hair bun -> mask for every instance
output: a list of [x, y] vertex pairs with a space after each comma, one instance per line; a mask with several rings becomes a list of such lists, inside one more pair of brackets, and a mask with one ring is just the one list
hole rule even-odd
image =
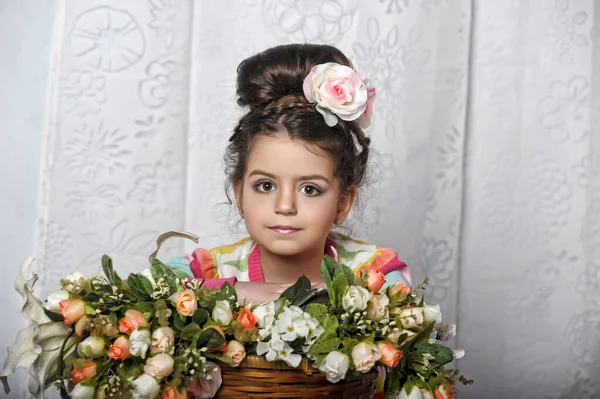
[[264, 51], [242, 61], [237, 68], [237, 103], [241, 106], [259, 107], [285, 96], [303, 96], [303, 82], [313, 65], [328, 62], [336, 62], [342, 64], [349, 65], [347, 58], [334, 47], [321, 45], [303, 44], [293, 44], [277, 46]]

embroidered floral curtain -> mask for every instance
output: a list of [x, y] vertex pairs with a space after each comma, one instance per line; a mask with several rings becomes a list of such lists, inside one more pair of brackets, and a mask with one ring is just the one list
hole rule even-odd
[[[459, 338], [454, 344], [468, 351], [457, 367], [477, 383], [470, 388], [458, 388], [460, 398], [598, 398], [600, 367], [600, 251], [600, 10], [593, 0], [474, 1], [470, 0], [343, 0], [313, 1], [241, 0], [233, 2], [177, 0], [84, 1], [56, 0], [27, 32], [17, 20], [34, 12], [6, 1], [0, 1], [0, 18], [6, 22], [2, 37], [45, 36], [49, 47], [42, 63], [22, 66], [46, 76], [32, 89], [28, 76], [7, 68], [3, 78], [22, 76], [11, 88], [17, 91], [35, 90], [39, 125], [29, 150], [41, 154], [39, 179], [31, 177], [38, 197], [30, 206], [38, 221], [28, 237], [41, 279], [38, 291], [42, 296], [54, 290], [60, 277], [77, 267], [88, 273], [99, 271], [100, 254], [109, 253], [122, 271], [141, 269], [159, 232], [182, 229], [199, 234], [203, 246], [210, 247], [238, 239], [244, 230], [231, 216], [223, 190], [222, 153], [239, 113], [234, 102], [235, 67], [244, 58], [273, 45], [291, 42], [316, 42], [337, 45], [367, 71], [378, 91], [372, 135], [374, 152], [370, 183], [349, 228], [353, 236], [394, 248], [411, 267], [416, 282], [430, 275], [429, 298], [442, 304], [446, 321], [458, 323]], [[3, 337], [12, 338], [21, 322], [16, 313], [20, 300], [14, 293], [3, 307]], [[16, 55], [1, 64], [14, 65], [20, 53], [11, 41], [0, 42], [0, 53]], [[176, 240], [164, 249], [165, 259], [192, 247]], [[4, 265], [6, 291], [16, 275], [18, 261]], [[4, 109], [5, 121], [15, 114]]]

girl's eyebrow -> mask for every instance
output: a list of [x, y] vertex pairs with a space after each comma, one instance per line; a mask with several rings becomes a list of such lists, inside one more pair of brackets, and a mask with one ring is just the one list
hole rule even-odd
[[[314, 175], [301, 176], [297, 179], [300, 180], [321, 180], [327, 183], [330, 183], [329, 179], [328, 179], [324, 176], [317, 174], [312, 174]], [[268, 177], [272, 179], [276, 179], [276, 176], [270, 173], [260, 170], [256, 170], [252, 171], [249, 175], [249, 177], [256, 175], [262, 175]]]

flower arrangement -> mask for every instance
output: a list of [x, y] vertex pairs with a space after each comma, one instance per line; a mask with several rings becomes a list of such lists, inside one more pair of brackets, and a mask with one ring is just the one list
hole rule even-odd
[[15, 344], [9, 350], [4, 369], [0, 375], [8, 393], [7, 377], [19, 367], [30, 368], [29, 392], [39, 399], [51, 383], [59, 387], [62, 397], [81, 398], [213, 398], [222, 384], [221, 367], [237, 367], [250, 354], [263, 356], [269, 361], [280, 361], [297, 368], [302, 359], [308, 359], [332, 383], [338, 383], [349, 376], [385, 371], [385, 393], [400, 398], [452, 398], [455, 381], [470, 383], [455, 370], [447, 370], [443, 366], [462, 355], [441, 343], [454, 335], [455, 328], [442, 324], [439, 306], [426, 305], [421, 294], [427, 282], [414, 289], [399, 282], [381, 291], [385, 278], [379, 271], [370, 270], [356, 277], [349, 268], [328, 257], [322, 263], [321, 272], [326, 288], [312, 290], [310, 281], [303, 276], [277, 300], [265, 303], [244, 303], [231, 285], [226, 283], [219, 290], [203, 287], [202, 281], [183, 278], [157, 259], [153, 259], [150, 268], [139, 274], [130, 274], [125, 282], [116, 272], [109, 257], [102, 257], [103, 276], [95, 275], [89, 278], [80, 273], [74, 273], [61, 280], [62, 289], [48, 297], [45, 307], [32, 293], [37, 276], [27, 281], [32, 258], [23, 263], [16, 287], [26, 301], [22, 311], [33, 323], [18, 334]]

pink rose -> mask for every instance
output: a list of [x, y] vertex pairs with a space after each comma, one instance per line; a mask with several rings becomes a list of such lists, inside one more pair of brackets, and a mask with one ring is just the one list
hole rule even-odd
[[83, 381], [88, 380], [96, 376], [97, 372], [97, 367], [95, 362], [91, 361], [84, 361], [86, 360], [81, 361], [77, 360], [74, 364], [73, 370], [71, 372], [71, 378], [74, 384], [77, 384]]
[[167, 386], [161, 398], [162, 399], [187, 399], [188, 397], [186, 387], [178, 388], [171, 386]]
[[71, 324], [76, 322], [80, 319], [85, 315], [85, 304], [82, 300], [78, 299], [66, 299], [59, 302], [60, 312], [64, 319], [64, 324]]
[[397, 349], [395, 345], [389, 342], [384, 342], [377, 345], [381, 355], [379, 362], [391, 368], [393, 368], [397, 366], [403, 355], [403, 353], [401, 350]]
[[454, 385], [446, 384], [445, 384], [438, 386], [438, 388], [434, 391], [434, 395], [435, 399], [453, 399], [455, 398], [455, 394]]
[[185, 385], [192, 398], [205, 399], [213, 398], [219, 389], [222, 383], [221, 369], [215, 363], [208, 361], [205, 365], [206, 368], [204, 372], [195, 377], [190, 377], [185, 380]]
[[379, 291], [386, 281], [385, 275], [378, 270], [371, 269], [366, 272], [368, 273], [367, 278], [367, 283], [369, 291], [375, 294], [379, 292]]
[[125, 313], [125, 317], [119, 321], [119, 328], [120, 332], [125, 333], [131, 333], [139, 327], [144, 327], [148, 325], [148, 324], [142, 313], [134, 309], [130, 309]]
[[313, 66], [310, 72], [305, 79], [303, 85], [303, 89], [305, 96], [309, 102], [317, 104], [315, 109], [323, 115], [328, 126], [335, 126], [338, 121], [338, 117], [349, 122], [355, 120], [361, 116], [367, 108], [368, 92], [366, 86], [357, 72], [348, 66], [331, 62]]
[[108, 356], [112, 359], [119, 360], [123, 361], [131, 357], [129, 339], [125, 336], [121, 336], [116, 339], [114, 343], [110, 346]]

